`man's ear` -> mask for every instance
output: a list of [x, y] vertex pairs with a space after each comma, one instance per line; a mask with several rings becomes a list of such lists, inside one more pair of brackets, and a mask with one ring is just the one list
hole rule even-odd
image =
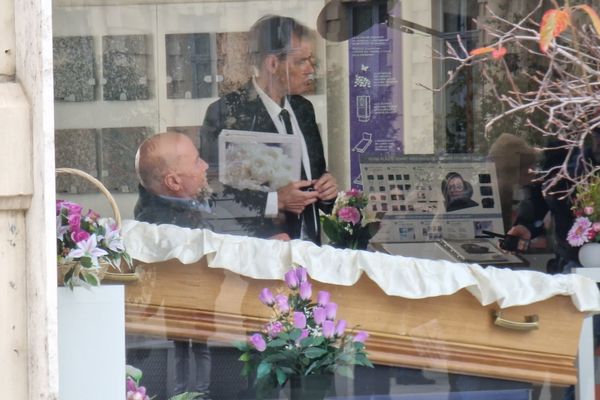
[[163, 180], [164, 184], [169, 191], [175, 193], [179, 192], [181, 189], [181, 179], [176, 173], [170, 172], [165, 175], [165, 176]]
[[276, 72], [280, 62], [279, 58], [275, 55], [271, 55], [273, 54], [267, 56], [264, 60], [264, 66], [267, 71], [271, 74], [273, 74]]

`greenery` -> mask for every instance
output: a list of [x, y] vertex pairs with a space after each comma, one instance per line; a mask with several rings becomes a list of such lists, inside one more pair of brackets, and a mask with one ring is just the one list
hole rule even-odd
[[236, 343], [236, 347], [243, 353], [239, 358], [244, 364], [242, 375], [256, 377], [254, 382], [258, 398], [263, 398], [279, 388], [283, 387], [291, 377], [315, 374], [331, 374], [338, 373], [344, 376], [353, 377], [353, 365], [372, 367], [365, 350], [364, 342], [368, 336], [367, 332], [350, 333], [346, 332], [346, 320], [336, 320], [337, 304], [329, 301], [330, 293], [323, 291], [318, 292], [317, 302], [311, 302], [312, 286], [308, 281], [306, 269], [301, 267], [287, 272], [285, 278], [289, 293], [281, 292], [275, 296], [268, 288], [263, 289], [259, 298], [264, 304], [272, 309], [274, 316], [261, 330], [250, 334], [247, 341]]
[[82, 205], [63, 200], [56, 200], [57, 260], [58, 265], [67, 264], [69, 267], [64, 277], [64, 283], [72, 289], [75, 285], [92, 286], [100, 286], [100, 263], [105, 262], [120, 270], [121, 259], [131, 267], [131, 259], [125, 249], [119, 227], [112, 218], [101, 218], [99, 214], [90, 210], [84, 215]]
[[349, 191], [339, 193], [335, 203], [331, 214], [320, 217], [323, 230], [329, 240], [329, 244], [335, 247], [357, 249], [366, 249], [368, 242], [376, 233], [379, 228], [379, 220], [374, 212], [370, 212], [367, 208], [368, 200], [364, 193], [354, 188]]

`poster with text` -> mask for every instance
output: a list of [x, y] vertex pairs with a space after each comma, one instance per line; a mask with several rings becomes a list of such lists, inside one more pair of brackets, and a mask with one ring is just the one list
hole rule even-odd
[[[353, 187], [362, 188], [359, 160], [362, 155], [396, 155], [403, 154], [403, 114], [401, 33], [397, 30], [392, 29], [380, 22], [349, 40], [349, 86], [351, 183]], [[395, 5], [394, 14], [399, 16], [400, 6], [399, 2]]]

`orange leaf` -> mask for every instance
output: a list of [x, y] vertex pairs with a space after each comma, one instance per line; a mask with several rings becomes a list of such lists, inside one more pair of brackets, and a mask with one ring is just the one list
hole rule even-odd
[[540, 27], [540, 48], [543, 52], [547, 51], [551, 41], [562, 33], [570, 24], [570, 14], [568, 10], [552, 9], [544, 13]]
[[500, 47], [492, 52], [492, 57], [495, 59], [501, 59], [507, 53], [507, 49], [504, 47]]
[[576, 7], [576, 8], [581, 9], [586, 12], [592, 21], [593, 26], [597, 34], [600, 35], [600, 18], [596, 12], [588, 5], [581, 5]]
[[495, 49], [492, 47], [483, 47], [472, 50], [469, 54], [472, 56], [476, 56], [486, 54], [494, 51]]

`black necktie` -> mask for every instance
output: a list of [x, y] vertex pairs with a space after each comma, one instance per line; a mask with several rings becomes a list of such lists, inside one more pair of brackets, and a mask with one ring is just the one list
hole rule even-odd
[[282, 109], [280, 113], [280, 117], [284, 123], [286, 132], [288, 134], [293, 134], [293, 131], [289, 112], [285, 109]]

